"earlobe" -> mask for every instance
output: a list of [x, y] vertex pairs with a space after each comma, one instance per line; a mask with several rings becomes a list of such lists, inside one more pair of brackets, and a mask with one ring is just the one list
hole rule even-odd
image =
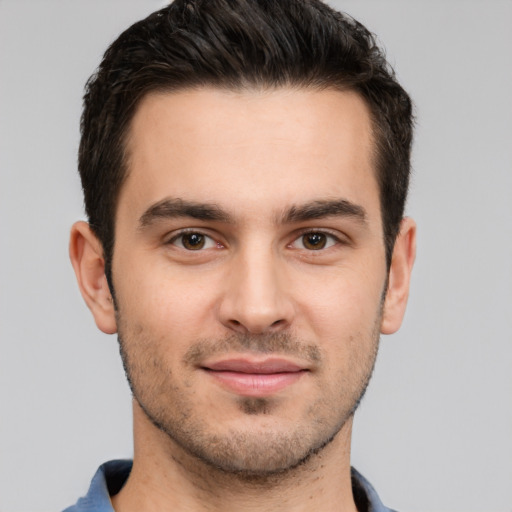
[[72, 226], [70, 235], [69, 254], [81, 293], [86, 303], [93, 315], [98, 328], [109, 335], [117, 332], [114, 305], [105, 274], [105, 265], [101, 243], [86, 222], [80, 221]]
[[400, 232], [395, 242], [389, 273], [388, 285], [384, 305], [381, 326], [381, 334], [391, 334], [397, 331], [400, 327], [404, 316], [408, 298], [411, 273], [415, 258], [416, 250], [416, 224], [411, 218], [403, 218], [401, 225]]

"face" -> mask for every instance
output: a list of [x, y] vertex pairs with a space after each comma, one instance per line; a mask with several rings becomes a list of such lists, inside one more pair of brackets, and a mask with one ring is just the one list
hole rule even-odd
[[129, 174], [119, 196], [112, 278], [116, 295], [116, 320], [124, 361], [136, 402], [152, 422], [191, 457], [228, 471], [259, 475], [280, 472], [299, 464], [334, 439], [349, 421], [368, 382], [376, 356], [387, 273], [377, 184], [373, 170], [371, 126], [368, 110], [357, 94], [348, 92], [281, 89], [270, 91], [237, 92], [203, 89], [146, 96], [134, 117], [129, 139]]

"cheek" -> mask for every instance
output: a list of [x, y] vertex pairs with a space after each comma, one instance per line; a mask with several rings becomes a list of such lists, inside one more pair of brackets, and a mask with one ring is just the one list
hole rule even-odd
[[170, 342], [177, 348], [180, 343], [188, 343], [199, 338], [215, 334], [214, 323], [216, 295], [219, 285], [216, 280], [187, 272], [177, 272], [159, 262], [152, 265], [139, 266], [140, 270], [132, 266], [129, 278], [120, 280], [119, 294], [116, 286], [116, 293], [120, 312], [131, 329], [142, 328], [147, 335], [166, 344]]
[[307, 318], [319, 339], [345, 337], [359, 333], [366, 333], [370, 328], [373, 332], [375, 320], [380, 316], [381, 298], [385, 279], [377, 279], [374, 273], [351, 272], [347, 271], [329, 275], [326, 279], [316, 280], [315, 286], [309, 286], [298, 296], [302, 298], [299, 303], [299, 308], [303, 317]]

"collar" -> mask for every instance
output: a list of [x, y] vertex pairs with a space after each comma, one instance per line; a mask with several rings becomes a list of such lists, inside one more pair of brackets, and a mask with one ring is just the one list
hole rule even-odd
[[[114, 460], [102, 464], [98, 469], [91, 482], [88, 493], [83, 497], [78, 500], [76, 504], [64, 510], [63, 512], [114, 512], [111, 502], [110, 496], [119, 492], [129, 476], [132, 466], [132, 460]], [[356, 470], [352, 467], [351, 474], [352, 488], [356, 505], [359, 512], [395, 512], [383, 505], [377, 493], [371, 484]]]

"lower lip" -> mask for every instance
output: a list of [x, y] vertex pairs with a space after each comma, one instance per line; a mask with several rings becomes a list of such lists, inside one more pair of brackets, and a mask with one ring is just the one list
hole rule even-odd
[[276, 393], [282, 390], [296, 382], [304, 375], [305, 371], [288, 372], [267, 374], [255, 374], [239, 372], [225, 371], [216, 371], [206, 369], [205, 371], [218, 382], [221, 386], [230, 391], [243, 396], [260, 397], [265, 397]]

